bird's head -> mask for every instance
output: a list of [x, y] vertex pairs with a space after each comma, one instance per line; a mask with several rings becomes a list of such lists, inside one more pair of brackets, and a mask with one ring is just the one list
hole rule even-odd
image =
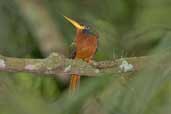
[[92, 30], [92, 28], [88, 25], [79, 23], [72, 19], [66, 16], [63, 17], [70, 22], [76, 29], [84, 34], [89, 34], [87, 35], [91, 34], [89, 35], [95, 35], [95, 34]]

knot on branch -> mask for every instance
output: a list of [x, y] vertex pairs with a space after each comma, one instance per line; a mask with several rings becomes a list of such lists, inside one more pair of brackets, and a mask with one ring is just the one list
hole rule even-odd
[[65, 62], [65, 57], [64, 56], [57, 53], [53, 53], [51, 54], [45, 59], [44, 59], [43, 63], [45, 67], [49, 70], [54, 70], [58, 68], [62, 68], [64, 66]]

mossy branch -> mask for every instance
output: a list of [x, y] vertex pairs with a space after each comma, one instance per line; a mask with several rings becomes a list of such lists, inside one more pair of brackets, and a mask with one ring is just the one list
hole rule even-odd
[[89, 64], [81, 60], [74, 60], [66, 58], [62, 55], [60, 55], [56, 53], [52, 53], [51, 55], [44, 59], [40, 59], [22, 58], [14, 58], [10, 57], [0, 56], [0, 71], [11, 72], [26, 72], [44, 74], [50, 74], [54, 76], [64, 75], [77, 74], [81, 75], [82, 76], [99, 76], [107, 73], [108, 74], [116, 74], [121, 73], [134, 72], [139, 70], [143, 68], [145, 62], [146, 64], [147, 62], [149, 57], [141, 57], [123, 58], [111, 61], [107, 61], [93, 62], [93, 64]]

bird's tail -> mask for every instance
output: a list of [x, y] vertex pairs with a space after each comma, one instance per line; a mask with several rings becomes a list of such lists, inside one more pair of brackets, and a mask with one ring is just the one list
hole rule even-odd
[[71, 93], [75, 93], [79, 88], [80, 80], [80, 76], [75, 74], [73, 74], [72, 76], [71, 74], [70, 84], [70, 88], [69, 88]]

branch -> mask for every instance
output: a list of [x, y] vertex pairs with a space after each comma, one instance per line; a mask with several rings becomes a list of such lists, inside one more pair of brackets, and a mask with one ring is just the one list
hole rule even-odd
[[65, 53], [66, 55], [67, 51], [66, 44], [65, 44], [61, 34], [59, 30], [51, 17], [48, 13], [48, 11], [43, 2], [44, 1], [38, 0], [16, 0], [16, 2], [20, 9], [23, 16], [27, 21], [33, 34], [38, 42], [39, 46], [41, 50], [44, 55], [48, 55], [52, 52], [59, 52], [64, 54]]
[[114, 61], [108, 61], [94, 62], [91, 65], [81, 60], [76, 60], [68, 59], [63, 56], [56, 53], [52, 53], [50, 56], [44, 59], [40, 59], [20, 58], [14, 58], [10, 57], [0, 56], [0, 71], [11, 72], [26, 72], [42, 74], [50, 74], [54, 76], [64, 75], [77, 74], [83, 76], [99, 76], [107, 73], [108, 74], [116, 74], [121, 73], [134, 72], [143, 68], [145, 62], [146, 64], [147, 62], [149, 57], [135, 57], [123, 59], [119, 59]]

